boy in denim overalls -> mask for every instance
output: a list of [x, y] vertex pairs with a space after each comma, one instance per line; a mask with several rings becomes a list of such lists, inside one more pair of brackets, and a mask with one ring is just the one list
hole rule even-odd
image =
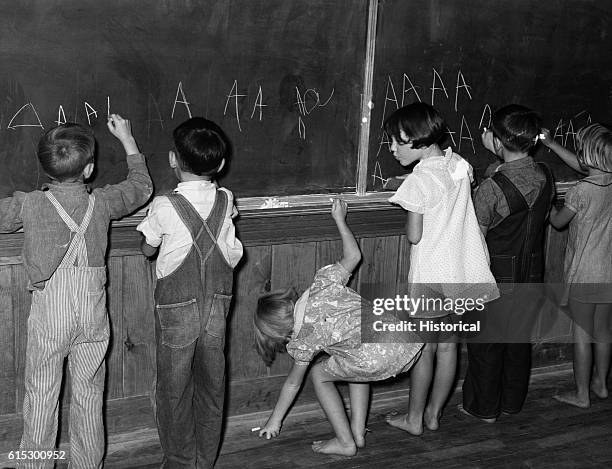
[[[152, 183], [144, 160], [132, 135], [129, 122], [117, 115], [110, 115], [107, 125], [109, 129], [121, 142], [126, 152], [129, 173], [126, 181], [91, 191], [84, 183], [94, 169], [95, 140], [91, 131], [77, 124], [64, 124], [49, 130], [40, 140], [37, 153], [42, 169], [53, 180], [40, 191], [15, 192], [13, 196], [0, 201], [0, 232], [11, 232], [23, 227], [24, 233], [23, 260], [29, 279], [29, 289], [33, 291], [31, 310], [28, 320], [25, 378], [25, 394], [23, 408], [24, 426], [20, 449], [28, 451], [49, 451], [55, 448], [58, 420], [58, 398], [61, 384], [64, 358], [68, 357], [72, 380], [72, 396], [70, 410], [71, 465], [78, 468], [101, 468], [104, 451], [103, 398], [105, 374], [104, 360], [109, 340], [109, 327], [106, 306], [106, 275], [105, 258], [110, 220], [123, 217], [145, 203], [152, 193]], [[23, 460], [23, 467], [53, 467], [53, 459]]]
[[144, 254], [150, 257], [157, 253], [155, 301], [157, 378], [155, 393], [157, 426], [164, 455], [163, 467], [170, 468], [188, 467], [207, 468], [214, 466], [219, 446], [225, 390], [225, 356], [224, 352], [226, 319], [232, 297], [233, 269], [242, 257], [242, 245], [236, 237], [232, 219], [236, 214], [231, 191], [216, 186], [212, 179], [223, 168], [229, 145], [223, 132], [215, 123], [203, 118], [192, 118], [174, 129], [175, 150], [169, 153], [170, 166], [180, 182], [172, 194], [155, 198], [145, 219], [137, 228], [145, 237], [141, 246]]

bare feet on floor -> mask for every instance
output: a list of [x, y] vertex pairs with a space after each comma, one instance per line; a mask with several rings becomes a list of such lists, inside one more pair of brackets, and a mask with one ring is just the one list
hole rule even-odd
[[458, 410], [465, 415], [469, 416], [470, 417], [475, 418], [483, 422], [491, 424], [496, 422], [497, 418], [482, 418], [474, 415], [469, 412], [464, 408], [462, 404], [458, 404], [457, 407]]
[[439, 421], [441, 417], [441, 412], [434, 412], [430, 409], [426, 408], [424, 412], [423, 420], [426, 428], [432, 431], [435, 431], [439, 429]]
[[558, 395], [554, 395], [552, 398], [560, 402], [581, 408], [585, 409], [590, 407], [590, 398], [587, 396], [586, 398], [578, 396], [576, 392], [569, 392], [571, 393], [566, 393]]
[[354, 456], [357, 451], [356, 445], [353, 443], [347, 445], [343, 445], [337, 438], [333, 438], [329, 440], [314, 441], [311, 446], [312, 450], [316, 453], [335, 455], [348, 456]]
[[351, 427], [351, 431], [353, 436], [353, 439], [357, 448], [364, 448], [365, 446], [365, 439], [366, 433], [370, 430], [366, 428], [355, 428]]
[[591, 390], [598, 398], [603, 399], [608, 399], [608, 390], [605, 382], [602, 382], [598, 377], [593, 377], [591, 383]]
[[423, 433], [423, 424], [422, 420], [416, 423], [410, 422], [408, 418], [408, 414], [402, 414], [392, 413], [386, 416], [386, 422], [390, 425], [405, 431], [413, 435], [418, 436]]

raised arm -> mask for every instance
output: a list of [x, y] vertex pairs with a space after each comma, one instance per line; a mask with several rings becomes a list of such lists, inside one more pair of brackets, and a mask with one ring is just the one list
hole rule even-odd
[[361, 252], [353, 234], [346, 222], [346, 216], [348, 209], [347, 203], [339, 198], [333, 198], [331, 213], [336, 224], [343, 243], [343, 256], [339, 263], [351, 274], [361, 260]]
[[283, 385], [278, 399], [271, 416], [259, 433], [260, 437], [264, 436], [268, 439], [278, 436], [285, 416], [289, 408], [292, 404], [303, 382], [305, 374], [309, 365], [308, 363], [300, 363], [294, 362], [293, 366], [288, 375]]
[[103, 196], [106, 201], [112, 219], [120, 218], [134, 211], [146, 203], [153, 191], [153, 186], [144, 157], [140, 152], [132, 134], [130, 122], [115, 113], [109, 116], [107, 124], [109, 130], [121, 143], [126, 153], [126, 159], [128, 167], [127, 179], [117, 184], [109, 185], [95, 191]]
[[568, 150], [564, 147], [555, 141], [551, 136], [549, 129], [544, 128], [542, 131], [542, 136], [541, 140], [543, 144], [554, 152], [560, 159], [574, 170], [583, 174], [587, 174], [588, 172], [580, 166], [576, 154]]

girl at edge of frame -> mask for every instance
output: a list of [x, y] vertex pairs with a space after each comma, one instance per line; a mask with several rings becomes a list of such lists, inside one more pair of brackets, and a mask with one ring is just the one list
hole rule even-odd
[[[408, 370], [419, 356], [422, 345], [415, 334], [403, 332], [402, 342], [388, 343], [361, 343], [361, 314], [371, 314], [371, 304], [346, 285], [351, 274], [361, 260], [361, 253], [354, 237], [346, 222], [347, 204], [336, 197], [333, 202], [331, 213], [339, 231], [343, 245], [343, 257], [338, 263], [326, 266], [318, 270], [310, 287], [298, 298], [293, 288], [260, 297], [254, 317], [255, 346], [259, 354], [269, 367], [278, 352], [287, 351], [294, 360], [271, 415], [258, 435], [267, 439], [279, 436], [284, 418], [300, 389], [309, 368], [316, 395], [335, 433], [335, 437], [325, 441], [313, 441], [312, 450], [317, 453], [352, 456], [365, 445], [366, 424], [370, 397], [369, 382], [386, 379]], [[342, 399], [336, 387], [336, 382], [348, 382], [350, 401], [350, 423]]]
[[564, 280], [566, 287], [562, 304], [568, 304], [573, 322], [573, 337], [574, 341], [573, 362], [576, 390], [553, 396], [558, 401], [582, 408], [591, 407], [590, 390], [600, 399], [608, 398], [607, 378], [611, 363], [612, 321], [612, 129], [597, 123], [592, 123], [577, 131], [577, 155], [566, 149], [551, 138], [549, 129], [543, 129], [542, 142], [573, 169], [587, 176], [567, 191], [563, 208], [557, 209], [553, 207], [550, 214], [550, 222], [557, 230], [569, 226], [564, 265]]
[[[391, 151], [396, 160], [404, 167], [419, 161], [389, 201], [398, 204], [407, 211], [406, 236], [411, 245], [409, 280], [410, 288], [409, 295], [414, 298], [435, 296], [456, 299], [475, 298], [487, 303], [499, 297], [499, 290], [489, 267], [489, 257], [485, 241], [478, 224], [471, 196], [472, 166], [449, 147], [443, 151], [440, 147], [446, 137], [447, 128], [443, 117], [431, 106], [420, 101], [397, 109], [384, 123], [385, 132], [392, 137]], [[425, 344], [420, 358], [411, 371], [409, 407], [407, 414], [393, 413], [387, 416], [387, 423], [413, 435], [421, 435], [424, 428], [438, 430], [443, 408], [453, 387], [457, 362], [457, 339], [451, 337], [447, 339], [435, 334]], [[457, 312], [421, 310], [411, 314], [416, 318], [439, 320], [452, 318]]]

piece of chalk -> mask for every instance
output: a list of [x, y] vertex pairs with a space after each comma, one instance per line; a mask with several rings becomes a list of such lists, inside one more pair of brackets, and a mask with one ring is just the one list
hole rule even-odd
[[261, 430], [261, 427], [255, 427], [251, 429], [251, 432], [253, 432]]

